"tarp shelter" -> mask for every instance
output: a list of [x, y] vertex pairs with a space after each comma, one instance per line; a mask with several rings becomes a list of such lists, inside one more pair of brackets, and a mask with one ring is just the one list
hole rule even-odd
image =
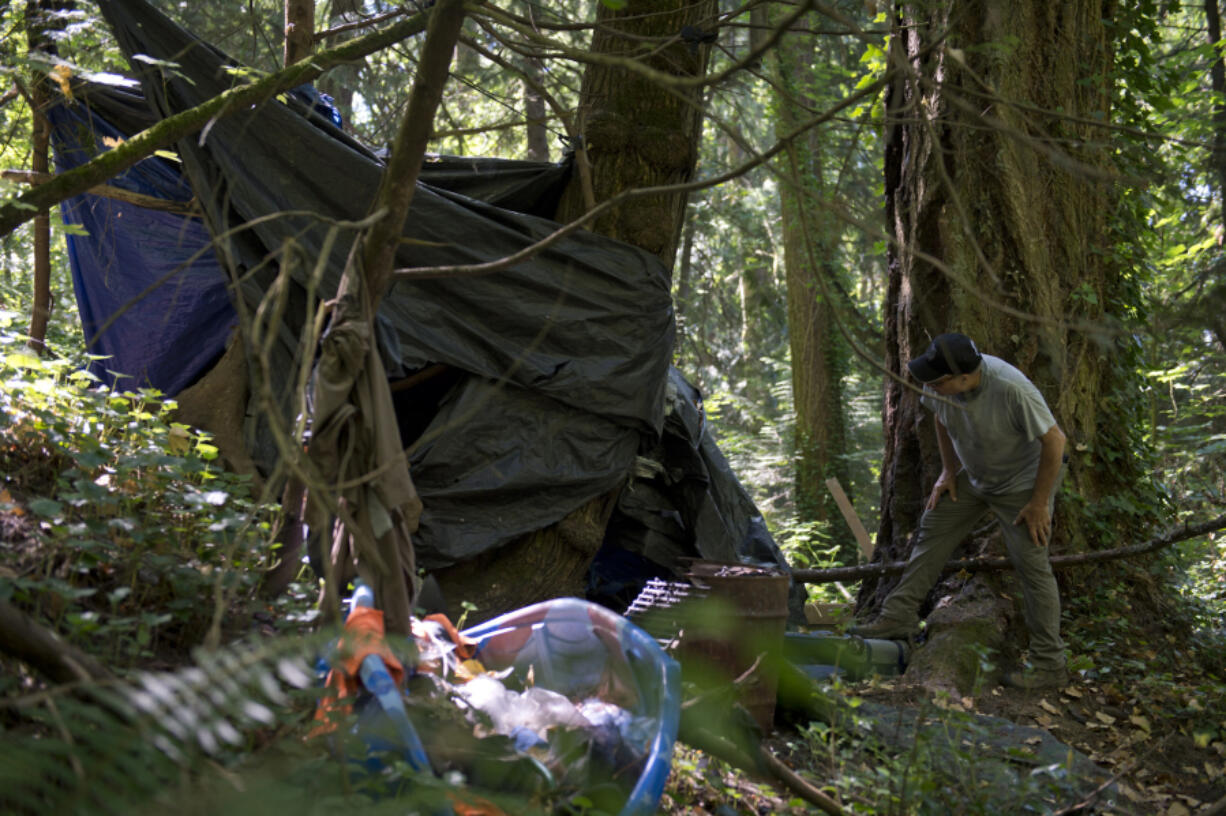
[[[675, 329], [668, 270], [649, 252], [581, 230], [522, 263], [494, 275], [397, 282], [383, 299], [377, 325], [381, 357], [393, 381], [442, 363], [449, 373], [397, 403], [404, 443], [415, 443], [409, 466], [424, 508], [414, 543], [419, 565], [429, 570], [469, 561], [567, 516], [595, 497], [621, 490], [601, 561], [628, 575], [669, 568], [679, 556], [786, 564], [753, 504], [719, 452], [704, 421], [699, 393], [670, 365]], [[80, 195], [63, 204], [64, 219], [89, 233], [67, 239], [79, 307], [91, 352], [108, 355], [99, 370], [110, 381], [120, 371], [132, 387], [149, 384], [173, 396], [214, 364], [236, 324], [236, 304], [253, 314], [289, 255], [312, 260], [325, 254], [325, 239], [334, 222], [359, 219], [367, 212], [384, 166], [379, 156], [342, 131], [307, 87], [254, 107], [219, 119], [178, 143], [176, 155], [149, 157], [111, 181], [112, 186], [197, 208], [193, 214], [139, 206], [93, 195]], [[242, 81], [233, 61], [141, 0], [102, 0], [99, 5], [139, 80], [139, 87], [86, 86], [50, 111], [58, 170], [70, 169], [160, 119], [196, 106]], [[482, 263], [510, 255], [558, 228], [550, 219], [570, 165], [442, 158], [426, 161], [396, 260], [403, 267]], [[301, 359], [299, 332], [314, 312], [312, 299], [335, 293], [352, 237], [346, 233], [333, 247], [317, 281], [310, 262], [293, 265], [293, 283], [272, 353], [273, 390], [287, 407]], [[269, 469], [276, 456], [252, 409], [247, 434], [256, 464]]]

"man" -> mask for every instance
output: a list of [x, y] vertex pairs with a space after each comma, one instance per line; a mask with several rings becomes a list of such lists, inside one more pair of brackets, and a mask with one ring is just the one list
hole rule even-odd
[[955, 332], [936, 336], [925, 353], [907, 364], [912, 376], [925, 385], [921, 403], [933, 412], [942, 467], [921, 518], [911, 556], [896, 588], [891, 592], [875, 622], [850, 628], [853, 634], [876, 638], [907, 638], [917, 633], [919, 607], [956, 547], [988, 510], [999, 520], [1009, 557], [1023, 585], [1025, 620], [1030, 632], [1031, 670], [1005, 673], [1002, 684], [1028, 689], [1064, 686], [1068, 681], [1062, 642], [1059, 632], [1060, 606], [1058, 590], [1048, 557], [1055, 491], [1061, 474], [1065, 438], [1038, 389], [1017, 368], [996, 357], [981, 354], [970, 337]]

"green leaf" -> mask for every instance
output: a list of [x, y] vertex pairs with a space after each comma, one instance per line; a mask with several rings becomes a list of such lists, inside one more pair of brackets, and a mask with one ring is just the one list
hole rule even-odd
[[45, 367], [41, 359], [37, 356], [28, 352], [18, 350], [5, 355], [5, 363], [14, 368], [23, 368], [35, 370], [43, 370]]
[[29, 509], [36, 514], [45, 518], [54, 518], [60, 516], [63, 512], [64, 507], [62, 503], [51, 499], [43, 498], [37, 498], [29, 502]]

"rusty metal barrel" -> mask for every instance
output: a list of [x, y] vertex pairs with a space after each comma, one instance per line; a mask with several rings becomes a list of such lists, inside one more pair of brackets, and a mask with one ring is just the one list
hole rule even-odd
[[686, 630], [680, 633], [680, 651], [683, 672], [708, 671], [717, 680], [727, 682], [744, 677], [738, 685], [740, 702], [749, 712], [765, 734], [772, 730], [778, 680], [778, 669], [788, 614], [789, 575], [777, 569], [725, 562], [693, 561], [685, 578], [706, 592], [699, 613], [686, 615]]

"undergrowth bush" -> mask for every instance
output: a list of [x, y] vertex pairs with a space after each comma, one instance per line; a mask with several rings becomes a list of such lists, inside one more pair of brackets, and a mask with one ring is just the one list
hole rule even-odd
[[235, 605], [248, 598], [269, 554], [271, 508], [257, 505], [248, 479], [226, 472], [214, 463], [217, 452], [206, 437], [168, 419], [175, 404], [154, 391], [106, 388], [72, 356], [35, 355], [14, 328], [14, 313], [0, 312], [0, 520], [0, 599], [11, 600], [112, 665], [130, 665], [155, 658], [175, 659], [199, 644], [211, 628], [218, 632]]

